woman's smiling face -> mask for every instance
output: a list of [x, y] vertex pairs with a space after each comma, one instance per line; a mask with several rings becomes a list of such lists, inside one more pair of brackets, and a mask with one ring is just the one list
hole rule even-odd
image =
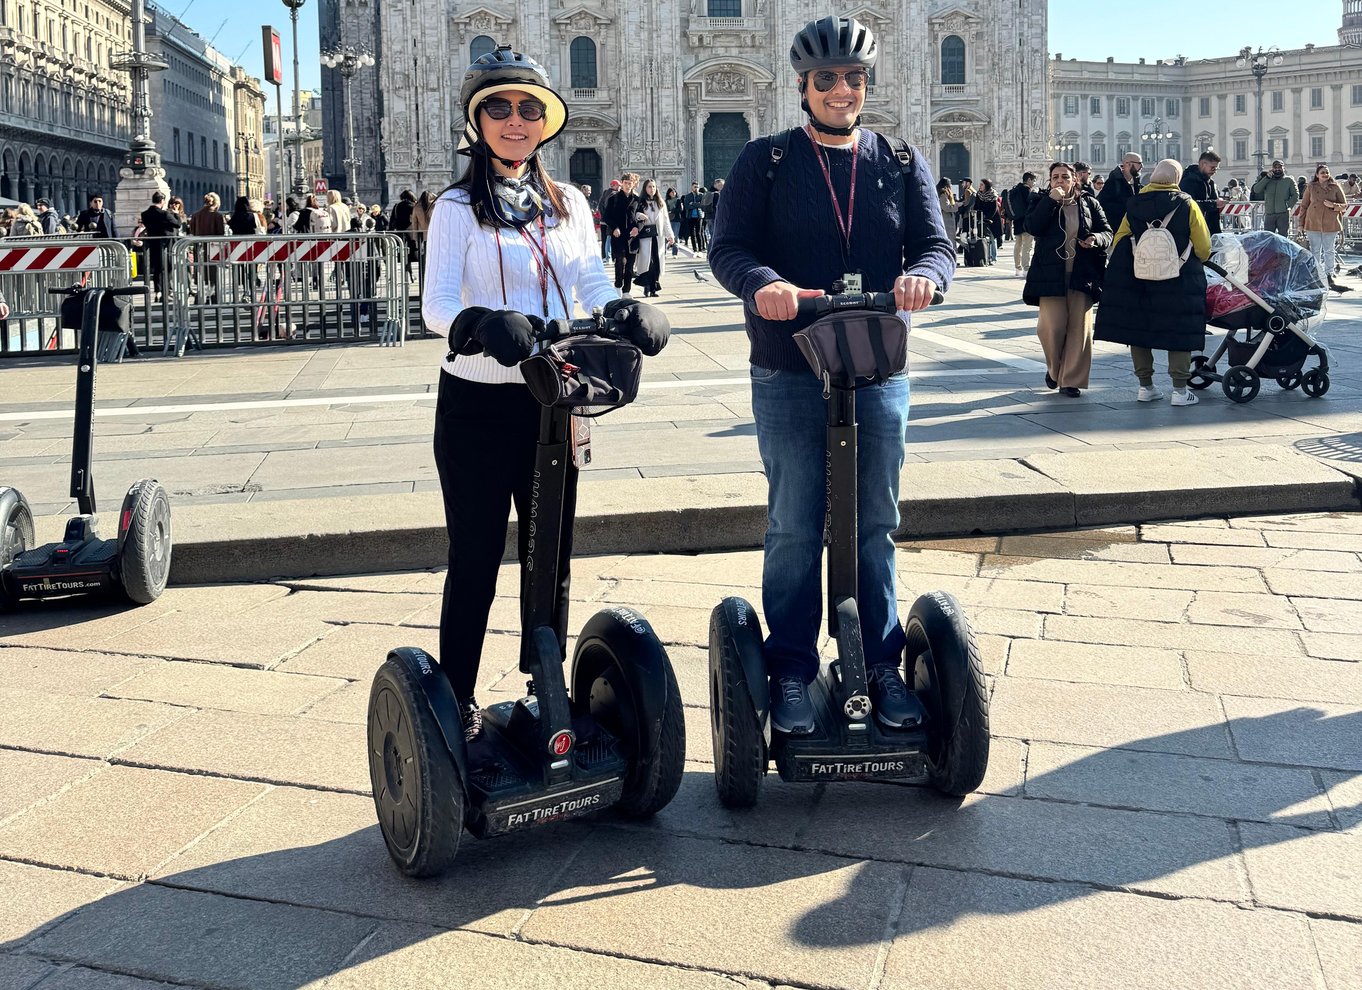
[[[525, 160], [539, 146], [545, 127], [542, 102], [528, 93], [514, 90], [498, 93], [483, 100], [478, 107], [478, 129], [495, 155], [499, 158], [515, 161]], [[539, 108], [538, 120], [525, 120], [520, 111], [529, 107]], [[511, 112], [502, 119], [497, 119], [492, 113], [502, 113], [509, 105]]]

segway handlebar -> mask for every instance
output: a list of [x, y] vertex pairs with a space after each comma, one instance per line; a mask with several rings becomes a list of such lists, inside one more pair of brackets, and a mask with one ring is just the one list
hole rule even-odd
[[[836, 311], [856, 309], [863, 310], [872, 310], [890, 313], [897, 311], [898, 307], [894, 293], [889, 292], [877, 293], [852, 293], [820, 296], [799, 300], [798, 311], [801, 315], [823, 315]], [[933, 294], [930, 305], [940, 305], [944, 300], [944, 295], [938, 288]]]
[[538, 340], [543, 343], [550, 343], [572, 336], [594, 335], [609, 337], [619, 337], [618, 327], [622, 320], [621, 315], [617, 313], [613, 319], [605, 317], [601, 308], [597, 306], [590, 317], [575, 319], [555, 319], [546, 322], [544, 331]]
[[50, 288], [46, 291], [51, 295], [72, 296], [95, 289], [99, 289], [107, 294], [116, 296], [127, 295], [141, 295], [149, 291], [149, 286], [138, 286], [116, 287], [74, 285], [66, 288]]

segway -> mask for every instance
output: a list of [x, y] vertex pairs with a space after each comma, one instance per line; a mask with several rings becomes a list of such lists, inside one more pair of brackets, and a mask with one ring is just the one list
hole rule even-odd
[[669, 656], [647, 620], [633, 609], [614, 605], [595, 614], [580, 632], [567, 681], [563, 669], [564, 650], [554, 620], [565, 484], [577, 414], [595, 414], [627, 404], [636, 395], [641, 362], [638, 347], [616, 337], [598, 312], [588, 320], [551, 322], [535, 356], [520, 365], [531, 390], [543, 405], [529, 517], [518, 524], [529, 529], [527, 578], [523, 585], [520, 671], [529, 676], [525, 698], [484, 707], [482, 734], [467, 744], [457, 702], [447, 678], [431, 655], [411, 646], [392, 650], [373, 681], [368, 712], [369, 763], [374, 802], [386, 847], [402, 874], [427, 878], [444, 872], [455, 858], [464, 829], [481, 839], [615, 808], [629, 818], [647, 819], [674, 797], [683, 774], [685, 735], [682, 702]]
[[[919, 596], [904, 621], [907, 642], [901, 664], [905, 680], [926, 709], [926, 720], [913, 728], [890, 728], [873, 718], [857, 603], [857, 432], [855, 400], [857, 386], [872, 386], [906, 365], [906, 339], [895, 363], [881, 339], [856, 339], [855, 318], [895, 311], [892, 293], [823, 296], [801, 302], [800, 310], [824, 315], [795, 339], [824, 382], [827, 405], [827, 583], [829, 632], [836, 640], [837, 658], [822, 666], [809, 690], [817, 721], [813, 733], [796, 735], [774, 730], [769, 719], [770, 698], [761, 624], [752, 605], [740, 597], [725, 598], [711, 613], [709, 648], [711, 707], [716, 786], [721, 803], [730, 808], [754, 806], [772, 761], [784, 781], [799, 782], [892, 779], [926, 784], [948, 795], [961, 796], [980, 786], [989, 752], [988, 701], [979, 652], [964, 611], [952, 596], [942, 590]], [[829, 328], [830, 351], [819, 357], [810, 345], [819, 324]], [[877, 371], [867, 376], [845, 373], [869, 359]]]
[[0, 487], [0, 605], [24, 600], [102, 593], [120, 594], [132, 603], [147, 604], [159, 598], [166, 586], [171, 561], [172, 539], [170, 503], [165, 489], [154, 479], [139, 479], [125, 494], [119, 514], [116, 538], [101, 539], [98, 533], [92, 463], [94, 394], [98, 354], [99, 318], [104, 297], [144, 294], [144, 286], [120, 288], [74, 288], [48, 290], [52, 294], [82, 297], [70, 493], [77, 501], [79, 514], [68, 519], [62, 541], [36, 547], [32, 512], [26, 499], [17, 489]]

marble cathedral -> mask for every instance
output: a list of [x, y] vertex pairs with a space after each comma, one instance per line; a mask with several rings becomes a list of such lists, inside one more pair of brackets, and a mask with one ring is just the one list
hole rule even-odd
[[[368, 45], [377, 61], [351, 83], [361, 200], [394, 202], [399, 190], [441, 189], [463, 170], [455, 151], [460, 121], [458, 94], [462, 70], [475, 56], [505, 42], [545, 63], [572, 112], [566, 132], [546, 150], [550, 172], [596, 188], [625, 169], [656, 177], [663, 188], [723, 177], [748, 139], [804, 121], [787, 55], [791, 37], [808, 20], [831, 13], [851, 14], [870, 26], [879, 38], [880, 56], [865, 105], [865, 125], [917, 144], [940, 175], [992, 179], [1006, 186], [1047, 160], [1046, 0], [884, 0], [839, 8], [798, 0], [649, 0], [643, 3], [581, 0], [322, 0], [321, 42]], [[344, 119], [339, 78], [324, 78], [329, 177], [343, 188]]]

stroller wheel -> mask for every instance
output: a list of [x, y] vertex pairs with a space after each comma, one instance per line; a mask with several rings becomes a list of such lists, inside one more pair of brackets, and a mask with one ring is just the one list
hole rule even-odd
[[1261, 378], [1255, 370], [1245, 365], [1237, 365], [1227, 369], [1222, 382], [1222, 387], [1227, 397], [1237, 403], [1246, 403], [1255, 398], [1261, 388]]
[[1196, 355], [1192, 360], [1191, 374], [1188, 381], [1188, 386], [1195, 390], [1201, 390], [1209, 387], [1213, 381], [1207, 374], [1214, 374], [1214, 367], [1209, 365], [1207, 357], [1203, 355]]
[[1294, 390], [1300, 387], [1302, 383], [1302, 376], [1300, 372], [1293, 372], [1282, 374], [1277, 376], [1276, 380], [1279, 387], [1285, 390]]
[[1301, 380], [1301, 387], [1305, 394], [1311, 397], [1321, 397], [1327, 392], [1330, 386], [1329, 374], [1321, 369], [1315, 369], [1306, 373]]

